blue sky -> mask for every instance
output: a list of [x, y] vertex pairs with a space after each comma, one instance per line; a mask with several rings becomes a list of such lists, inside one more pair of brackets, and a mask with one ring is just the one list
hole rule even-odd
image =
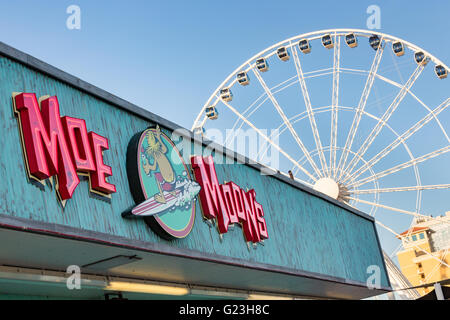
[[[407, 40], [426, 49], [444, 61], [450, 61], [450, 43], [446, 34], [450, 23], [442, 13], [450, 12], [450, 1], [428, 1], [419, 9], [409, 1], [235, 1], [99, 1], [72, 0], [68, 1], [17, 1], [0, 1], [0, 40], [125, 99], [186, 127], [190, 127], [195, 114], [213, 91], [231, 71], [254, 54], [274, 43], [298, 34], [329, 28], [355, 28], [366, 29], [367, 7], [373, 3], [381, 7], [381, 31]], [[66, 25], [66, 7], [75, 3], [81, 7], [81, 30], [67, 30]]]
[[[450, 25], [447, 15], [450, 10], [450, 2], [431, 0], [425, 2], [397, 1], [227, 1], [89, 1], [85, 0], [57, 1], [2, 1], [0, 3], [0, 41], [12, 46], [101, 88], [185, 127], [190, 128], [195, 117], [209, 96], [230, 72], [256, 53], [277, 42], [296, 35], [322, 29], [339, 28], [351, 28], [366, 29], [367, 10], [368, 5], [378, 5], [381, 10], [381, 32], [397, 36], [425, 49], [450, 65], [450, 43], [448, 33]], [[448, 89], [448, 81], [444, 84], [430, 81], [422, 83], [421, 92], [434, 107], [438, 100], [432, 100], [436, 92], [442, 96]], [[435, 194], [423, 200], [432, 214], [442, 214], [445, 209], [450, 210], [450, 206], [439, 200], [448, 195], [448, 190]], [[81, 30], [69, 30], [66, 26], [66, 8], [73, 3], [81, 8]], [[383, 222], [401, 232], [407, 225], [407, 220], [389, 215]], [[381, 237], [388, 252], [393, 250], [398, 243], [380, 229]], [[401, 84], [409, 77], [410, 69], [403, 67], [392, 74]], [[373, 97], [391, 96], [390, 89], [378, 84]], [[386, 204], [399, 202], [410, 209], [411, 199], [391, 199], [386, 195]], [[442, 165], [442, 159], [437, 167], [429, 168], [423, 180], [437, 175]], [[419, 135], [416, 145], [423, 146], [434, 133]], [[428, 184], [449, 183], [430, 178]], [[413, 150], [416, 156], [430, 150], [420, 149]], [[449, 115], [447, 111], [443, 124], [447, 130]], [[408, 180], [410, 172], [396, 179]], [[388, 181], [384, 187], [394, 186], [396, 182]], [[392, 60], [385, 72], [393, 71]], [[350, 82], [360, 94], [357, 82]], [[400, 125], [404, 119], [392, 119]], [[317, 91], [322, 84], [312, 85]]]

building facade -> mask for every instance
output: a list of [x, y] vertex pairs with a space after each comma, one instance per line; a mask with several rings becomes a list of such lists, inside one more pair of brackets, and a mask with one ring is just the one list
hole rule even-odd
[[432, 219], [416, 218], [410, 229], [400, 234], [399, 238], [402, 240], [403, 250], [399, 251], [397, 255], [401, 270], [413, 286], [425, 285], [429, 283], [431, 287], [418, 288], [417, 290], [423, 295], [433, 290], [433, 284], [442, 280], [450, 279], [450, 269], [440, 261], [450, 265], [450, 259], [448, 253], [450, 246], [450, 210], [445, 215]]

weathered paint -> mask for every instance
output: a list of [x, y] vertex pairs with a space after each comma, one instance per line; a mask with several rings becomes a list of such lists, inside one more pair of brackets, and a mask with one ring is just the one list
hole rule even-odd
[[[346, 209], [270, 176], [262, 176], [259, 171], [246, 165], [216, 165], [219, 181], [233, 181], [241, 186], [255, 189], [257, 199], [263, 206], [269, 234], [269, 239], [255, 250], [248, 250], [240, 228], [236, 227], [220, 240], [217, 231], [204, 223], [198, 207], [193, 231], [187, 238], [171, 241], [164, 240], [151, 231], [143, 221], [136, 219], [124, 220], [120, 213], [134, 205], [129, 189], [125, 166], [127, 145], [133, 135], [155, 124], [144, 117], [140, 117], [105, 101], [8, 58], [0, 55], [0, 134], [2, 142], [2, 151], [0, 155], [0, 213], [41, 222], [64, 225], [152, 243], [162, 243], [182, 249], [197, 250], [206, 254], [213, 254], [322, 274], [363, 283], [367, 280], [366, 268], [371, 265], [379, 265], [382, 271], [381, 286], [389, 287], [373, 221], [364, 218]], [[81, 178], [81, 183], [63, 210], [54, 192], [48, 185], [43, 190], [34, 184], [28, 182], [21, 147], [17, 121], [13, 113], [11, 96], [13, 92], [34, 92], [38, 96], [57, 95], [60, 104], [61, 114], [84, 119], [89, 129], [109, 139], [110, 149], [104, 153], [104, 162], [112, 167], [113, 175], [108, 181], [116, 185], [117, 191], [110, 199], [101, 199], [89, 193], [87, 178]], [[162, 128], [170, 136], [170, 130]]]

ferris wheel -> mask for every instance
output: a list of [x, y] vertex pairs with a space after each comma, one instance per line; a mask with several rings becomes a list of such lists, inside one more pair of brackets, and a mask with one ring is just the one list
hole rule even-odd
[[[430, 219], [450, 209], [450, 141], [447, 131], [450, 121], [449, 81], [441, 81], [448, 76], [449, 67], [430, 53], [411, 43], [393, 36], [369, 30], [347, 29], [331, 29], [302, 34], [279, 42], [257, 53], [234, 70], [214, 91], [201, 109], [192, 126], [194, 133], [203, 135], [241, 153], [246, 153], [247, 149], [237, 150], [234, 142], [250, 131], [258, 137], [258, 149], [245, 155], [261, 163], [269, 151], [278, 153], [280, 160], [275, 166], [267, 165], [293, 179], [329, 196], [374, 216], [377, 224], [384, 232], [394, 238], [411, 225], [413, 218]], [[391, 250], [391, 257], [398, 248]]]

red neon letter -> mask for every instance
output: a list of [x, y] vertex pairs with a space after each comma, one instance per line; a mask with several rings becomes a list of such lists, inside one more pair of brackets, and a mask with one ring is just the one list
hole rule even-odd
[[250, 190], [246, 194], [244, 190], [241, 190], [242, 197], [243, 199], [244, 207], [246, 214], [246, 223], [243, 223], [244, 234], [245, 234], [247, 241], [260, 242], [259, 229], [257, 225], [256, 215], [254, 211], [253, 205], [254, 201], [253, 200], [253, 196], [254, 190]]
[[90, 146], [85, 121], [82, 119], [78, 119], [66, 116], [66, 117], [61, 118], [64, 129], [66, 136], [66, 140], [72, 146], [71, 151], [72, 160], [76, 167], [77, 171], [87, 172], [96, 170], [95, 164], [93, 158], [92, 152]]
[[223, 197], [226, 203], [227, 209], [227, 211], [229, 215], [230, 220], [230, 224], [238, 223], [239, 222], [237, 214], [237, 211], [235, 207], [235, 203], [233, 197], [232, 188], [231, 184], [234, 182], [228, 182], [227, 184], [221, 185], [222, 193], [223, 193]]
[[205, 159], [200, 156], [195, 156], [191, 158], [191, 164], [194, 171], [195, 178], [199, 183], [201, 185], [200, 198], [203, 214], [208, 219], [217, 218], [218, 225], [220, 233], [225, 233], [228, 231], [228, 227], [230, 220], [227, 212], [227, 208], [223, 199], [220, 186], [219, 185], [214, 165], [212, 156], [209, 156]]
[[257, 229], [261, 240], [262, 239], [268, 239], [268, 234], [267, 229], [266, 222], [264, 218], [264, 213], [262, 205], [257, 202], [256, 199], [256, 193], [253, 189], [248, 192], [252, 203], [252, 207], [255, 215], [254, 218], [256, 218], [255, 221], [255, 226]]
[[91, 184], [91, 188], [105, 194], [115, 193], [116, 189], [115, 185], [111, 184], [106, 181], [106, 177], [113, 175], [111, 167], [103, 163], [103, 150], [109, 150], [108, 140], [106, 138], [99, 135], [93, 132], [89, 132], [88, 135], [94, 158], [96, 165], [96, 171], [90, 173], [90, 178]]
[[208, 219], [216, 218], [218, 222], [219, 233], [227, 233], [229, 223], [241, 223], [245, 239], [254, 243], [260, 242], [263, 239], [268, 239], [267, 229], [262, 206], [256, 200], [256, 194], [254, 190], [246, 192], [233, 182], [229, 182], [223, 185], [219, 185], [214, 165], [212, 156], [205, 158], [198, 156], [191, 157], [191, 164], [194, 172], [195, 178], [201, 187], [199, 196], [204, 217]]
[[264, 213], [262, 205], [257, 202], [255, 199], [254, 204], [255, 210], [258, 222], [260, 238], [264, 240], [267, 239], [268, 239], [268, 233], [265, 219], [264, 218]]
[[246, 214], [244, 209], [243, 198], [242, 200], [241, 190], [239, 186], [233, 182], [229, 182], [230, 185], [232, 190], [233, 198], [235, 204], [236, 214], [238, 218], [239, 221], [245, 222], [247, 218], [246, 219]]
[[39, 179], [46, 179], [57, 174], [59, 189], [58, 191], [62, 200], [70, 199], [79, 182], [79, 179], [71, 159], [60, 118], [59, 104], [56, 96], [43, 100], [41, 104], [42, 110], [40, 112], [38, 102], [34, 93], [22, 93], [15, 96], [15, 106], [16, 110], [20, 115], [23, 139], [25, 146], [29, 169], [31, 175]]

